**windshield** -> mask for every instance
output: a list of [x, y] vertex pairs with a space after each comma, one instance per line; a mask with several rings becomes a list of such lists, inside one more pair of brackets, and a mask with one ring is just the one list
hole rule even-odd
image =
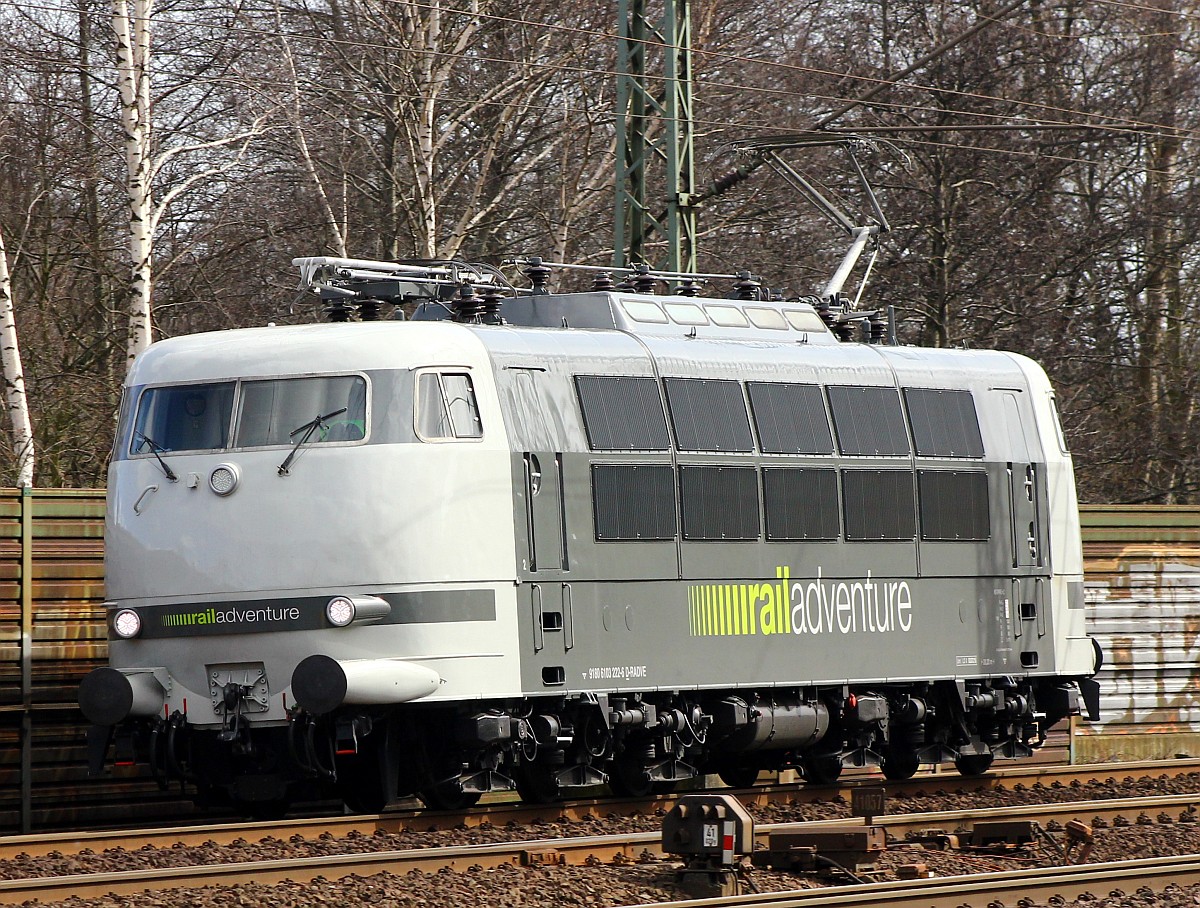
[[311, 443], [326, 441], [356, 441], [365, 438], [366, 382], [359, 376], [336, 376], [296, 379], [287, 379], [245, 382], [242, 387], [242, 398], [236, 441], [237, 447], [253, 447], [295, 444], [295, 430], [305, 428], [317, 417], [333, 414], [321, 424], [307, 441]]
[[191, 450], [216, 450], [227, 446], [233, 408], [235, 384], [231, 382], [150, 388], [141, 397], [130, 445], [130, 454], [150, 454], [155, 448], [160, 452]]
[[323, 418], [304, 443], [363, 441], [366, 436], [367, 382], [362, 376], [346, 375], [166, 386], [147, 388], [140, 396], [128, 448], [129, 455], [149, 455], [187, 451], [215, 451], [235, 447], [293, 446], [296, 442], [295, 430], [309, 426], [318, 416]]

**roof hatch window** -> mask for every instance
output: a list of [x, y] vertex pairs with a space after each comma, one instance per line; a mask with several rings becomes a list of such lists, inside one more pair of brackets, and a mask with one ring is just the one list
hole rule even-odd
[[699, 305], [692, 303], [673, 303], [669, 302], [664, 304], [664, 308], [673, 322], [683, 325], [708, 325], [708, 319], [703, 310]]
[[784, 309], [784, 315], [792, 328], [798, 331], [808, 332], [827, 333], [828, 329], [818, 313], [809, 310], [791, 309]]
[[739, 308], [729, 305], [705, 304], [704, 308], [714, 324], [723, 327], [748, 327], [748, 322], [744, 313]]
[[667, 324], [667, 317], [657, 303], [637, 300], [621, 299], [620, 304], [627, 315], [635, 321], [639, 322], [657, 324]]
[[753, 325], [760, 328], [776, 330], [787, 330], [788, 326], [780, 310], [762, 307], [745, 307], [745, 313]]

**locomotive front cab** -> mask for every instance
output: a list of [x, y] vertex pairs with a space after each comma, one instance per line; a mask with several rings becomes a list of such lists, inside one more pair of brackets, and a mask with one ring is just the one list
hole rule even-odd
[[486, 354], [459, 326], [385, 324], [256, 329], [158, 343], [134, 365], [126, 392], [110, 473], [106, 547], [110, 665], [84, 679], [79, 697], [86, 716], [98, 727], [96, 752], [115, 726], [119, 741], [132, 735], [138, 755], [160, 776], [183, 776], [217, 796], [247, 803], [282, 803], [300, 781], [332, 783], [334, 752], [383, 739], [381, 717], [404, 705], [470, 701], [488, 692], [519, 693], [518, 672], [504, 655], [513, 652], [513, 542], [501, 533], [479, 538], [462, 558], [463, 530], [484, 515], [511, 526], [511, 470]]

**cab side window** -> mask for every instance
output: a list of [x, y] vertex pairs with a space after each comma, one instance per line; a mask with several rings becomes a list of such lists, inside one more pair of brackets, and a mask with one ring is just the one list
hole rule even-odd
[[419, 375], [417, 389], [416, 430], [419, 437], [425, 440], [466, 439], [481, 438], [482, 426], [472, 382], [470, 376], [464, 373], [445, 373], [427, 372]]

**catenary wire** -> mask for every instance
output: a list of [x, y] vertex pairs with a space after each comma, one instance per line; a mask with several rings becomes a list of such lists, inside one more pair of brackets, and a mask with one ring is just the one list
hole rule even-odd
[[[1024, 106], [1039, 106], [1068, 114], [1077, 113], [1093, 117], [1098, 116], [1115, 122], [1105, 128], [1110, 131], [1144, 133], [1150, 130], [1169, 130], [1169, 127], [1123, 118], [1091, 114], [1066, 108], [1058, 108], [973, 93], [896, 83], [890, 86], [895, 89], [950, 93], [973, 99], [996, 101]], [[833, 95], [823, 95], [812, 92], [725, 83], [699, 79], [700, 84], [714, 88], [740, 92], [755, 91], [785, 97], [795, 97], [842, 103], [856, 99]], [[795, 132], [794, 128], [775, 127], [768, 124], [730, 121], [726, 119], [713, 119], [693, 118], [693, 124], [724, 129], [755, 129], [778, 132]], [[944, 108], [882, 101], [872, 99], [864, 105], [870, 108], [886, 108], [906, 111], [923, 110], [945, 115], [948, 111]], [[1091, 164], [1090, 160], [1068, 156], [1003, 149], [984, 149], [993, 154], [1013, 154], [1025, 157], [1050, 157], [1067, 162]], [[995, 114], [981, 111], [955, 111], [962, 115], [1013, 123], [1015, 128], [1021, 128], [1023, 118], [1018, 115]], [[531, 64], [558, 71], [617, 76], [615, 71], [548, 63]], [[525, 109], [532, 111], [540, 110], [552, 113], [579, 113], [590, 112], [587, 108], [558, 103], [543, 105], [525, 105]], [[228, 32], [277, 37], [279, 33], [231, 26], [214, 26]], [[451, 103], [476, 104], [494, 106], [506, 103], [475, 98], [458, 98], [446, 96], [441, 99]], [[1194, 137], [1197, 133], [1192, 130], [1172, 129], [1172, 133], [1177, 136]], [[789, 64], [779, 64], [795, 69], [820, 74], [828, 72]], [[494, 58], [481, 58], [488, 62], [516, 65], [517, 61]], [[78, 70], [78, 62], [62, 59], [61, 63], [72, 71]], [[258, 84], [285, 87], [292, 83], [272, 82], [259, 79]], [[316, 36], [294, 34], [286, 36], [302, 40], [317, 40]], [[1106, 127], [1093, 121], [1079, 125], [1093, 129]], [[920, 144], [955, 148], [959, 146], [926, 141]], [[337, 42], [353, 46], [364, 46], [364, 42], [342, 41]], [[323, 91], [351, 91], [351, 89], [335, 89], [325, 84]], [[244, 87], [244, 81], [230, 79], [230, 84]], [[766, 63], [752, 58], [736, 58], [748, 62]], [[376, 49], [389, 49], [384, 45], [365, 44]], [[1052, 121], [1051, 125], [1073, 125], [1064, 121]], [[444, 52], [428, 51], [432, 54], [444, 54]], [[886, 84], [886, 80], [868, 80], [879, 82]], [[332, 39], [320, 39], [326, 44]], [[45, 57], [38, 61], [45, 64]], [[394, 94], [398, 99], [404, 95]]]
[[[1094, 166], [1096, 162], [1092, 159], [1038, 151], [972, 145], [971, 150], [996, 155], [1039, 159]], [[773, 126], [765, 123], [733, 122], [726, 119], [693, 118], [692, 124], [722, 130], [745, 130], [750, 129], [781, 134], [795, 134], [798, 130], [794, 127]], [[523, 107], [526, 111], [556, 114], [585, 114], [593, 112], [587, 107], [562, 104], [547, 104], [539, 105], [526, 103]], [[965, 150], [963, 146], [950, 143], [906, 138], [905, 143], [926, 147], [960, 151]], [[453, 97], [443, 97], [449, 103], [478, 104], [482, 106], [502, 106], [505, 102]], [[907, 111], [914, 110], [912, 105], [872, 100], [869, 107], [886, 107]], [[323, 94], [341, 93], [354, 97], [354, 89], [320, 85]], [[258, 79], [255, 84], [283, 89], [292, 87], [293, 83]], [[1065, 128], [1094, 128], [1089, 124], [1058, 123], [1053, 125]], [[1012, 123], [1012, 128], [1016, 131], [1036, 124]], [[1173, 175], [1164, 171], [1145, 169], [1143, 173], [1161, 175]], [[239, 87], [246, 86], [241, 80], [231, 80], [229, 84]], [[943, 108], [921, 108], [942, 113], [947, 113]], [[383, 95], [398, 98], [405, 96], [389, 92]], [[1108, 128], [1107, 131], [1125, 132], [1130, 130]], [[842, 132], [853, 133], [855, 128], [851, 127]], [[961, 112], [968, 115], [980, 115], [973, 112]], [[812, 96], [804, 92], [804, 97]]]
[[[692, 48], [693, 54], [736, 62], [784, 69], [841, 80], [849, 78], [858, 82], [878, 87], [906, 88], [938, 94], [952, 95], [974, 100], [985, 100], [1036, 108], [1050, 112], [1072, 115], [1098, 116], [1085, 111], [1057, 107], [1039, 102], [1025, 101], [937, 87], [896, 83], [888, 79], [854, 74], [733, 54], [713, 50]], [[401, 3], [426, 10], [485, 18], [506, 24], [527, 25], [545, 29], [577, 32], [588, 36], [615, 40], [621, 36], [617, 33], [590, 30], [517, 18], [442, 7], [410, 0], [384, 0], [390, 3]], [[1172, 129], [1166, 125], [1136, 121], [1099, 114], [1101, 118], [1119, 122], [1124, 121], [1131, 128]], [[669, 51], [673, 46], [661, 41], [643, 40], [642, 44], [647, 48]], [[737, 91], [757, 91], [757, 86], [732, 86]], [[598, 74], [615, 76], [620, 74], [614, 71], [599, 71]], [[806, 97], [822, 97], [808, 92], [798, 93]], [[838, 98], [839, 104], [856, 99]], [[1004, 24], [1005, 19], [994, 19], [995, 24]], [[658, 80], [663, 78], [647, 74], [647, 78]], [[1115, 0], [1092, 0], [1092, 2], [1115, 2]], [[980, 14], [980, 18], [991, 19], [987, 14]]]
[[[1143, 130], [1161, 130], [1176, 135], [1194, 135], [1198, 133], [1163, 124], [1057, 106], [1035, 101], [1021, 100], [979, 93], [853, 74], [708, 50], [692, 48], [694, 54], [720, 58], [735, 62], [785, 69], [811, 75], [853, 80], [878, 87], [889, 87], [897, 91], [916, 91], [1036, 109], [1052, 114], [1087, 117], [1107, 121], [1119, 129]], [[484, 13], [439, 7], [410, 0], [386, 0], [392, 3], [405, 3], [412, 7], [487, 19], [499, 22], [615, 39], [618, 34]], [[204, 23], [200, 27], [259, 37], [284, 37], [300, 40], [384, 50], [394, 49], [386, 45], [317, 36]], [[773, 93], [843, 103], [858, 100], [853, 98], [730, 83], [718, 83], [700, 79], [701, 84], [742, 92]], [[475, 55], [472, 60], [510, 66], [528, 66], [593, 75], [618, 76], [619, 71], [548, 63], [522, 61]], [[446, 51], [427, 50], [419, 52], [435, 56], [455, 56]], [[926, 109], [946, 113], [943, 108], [924, 108], [911, 105], [893, 105], [911, 109]], [[37, 8], [53, 11], [57, 7], [26, 4], [25, 9]], [[663, 82], [664, 77], [648, 73], [644, 78]], [[670, 47], [660, 42], [643, 42], [660, 49]], [[63, 60], [63, 64], [77, 69], [77, 61]], [[1100, 3], [1112, 3], [1116, 0], [1091, 0]], [[189, 23], [176, 23], [185, 27]]]

